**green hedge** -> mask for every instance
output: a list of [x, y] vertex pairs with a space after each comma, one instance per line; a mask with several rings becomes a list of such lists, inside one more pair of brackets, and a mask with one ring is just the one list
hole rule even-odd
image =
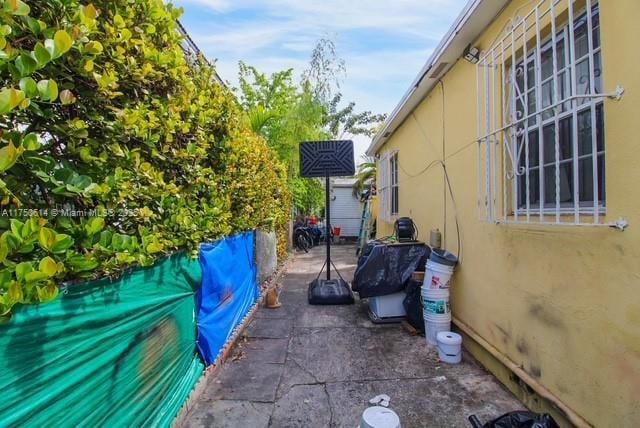
[[0, 315], [8, 318], [14, 304], [42, 302], [55, 298], [61, 281], [111, 276], [132, 265], [151, 265], [158, 256], [182, 249], [195, 252], [199, 243], [253, 228], [269, 219], [284, 234], [290, 201], [286, 183], [286, 170], [262, 140], [245, 127], [240, 110], [231, 92], [215, 82], [214, 71], [204, 60], [190, 66], [180, 46], [181, 38], [176, 28], [180, 11], [158, 0], [97, 0], [92, 4], [71, 0], [0, 0], [0, 197]]

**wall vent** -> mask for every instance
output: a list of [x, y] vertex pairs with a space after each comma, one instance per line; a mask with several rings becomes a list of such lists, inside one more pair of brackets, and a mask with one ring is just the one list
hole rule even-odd
[[438, 78], [449, 64], [448, 62], [440, 62], [429, 76], [431, 78]]

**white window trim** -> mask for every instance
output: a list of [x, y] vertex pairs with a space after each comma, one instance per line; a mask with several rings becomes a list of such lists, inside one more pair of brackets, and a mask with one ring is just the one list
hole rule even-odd
[[391, 219], [390, 211], [389, 194], [390, 190], [389, 183], [389, 153], [387, 152], [382, 155], [378, 161], [378, 168], [379, 182], [378, 186], [379, 204], [379, 215], [381, 219], [389, 223]]
[[397, 213], [392, 212], [393, 194], [393, 187], [398, 187], [398, 183], [393, 184], [393, 174], [392, 161], [393, 157], [397, 155], [397, 151], [388, 151], [381, 155], [380, 159], [378, 161], [378, 169], [379, 183], [378, 187], [379, 203], [379, 215], [381, 219], [389, 223], [392, 222]]
[[[596, 140], [596, 108], [606, 98], [621, 98], [622, 88], [611, 94], [595, 93], [594, 58], [600, 51], [600, 46], [594, 47], [593, 14], [585, 11], [598, 11], [597, 0], [586, 0], [586, 7], [579, 13], [574, 12], [574, 0], [541, 0], [524, 18], [514, 18], [511, 27], [487, 51], [483, 52], [477, 65], [478, 115], [478, 167], [479, 219], [495, 223], [527, 223], [574, 225], [611, 225], [600, 221], [606, 207], [598, 201], [598, 161], [599, 153]], [[570, 206], [560, 202], [560, 139], [558, 130], [562, 119], [572, 116], [572, 154], [569, 158], [573, 164], [572, 183], [578, 184], [577, 114], [586, 110], [591, 111], [592, 145], [590, 156], [597, 161], [592, 162], [593, 200], [587, 208], [579, 199], [579, 185], [573, 186], [573, 201]], [[538, 129], [539, 146], [543, 144], [543, 129], [550, 123], [555, 123], [555, 200], [550, 207], [544, 200], [544, 175], [545, 157], [540, 154], [540, 188], [542, 204], [534, 206], [530, 203], [529, 186], [526, 186], [526, 206], [518, 206], [519, 193], [517, 175], [529, 176], [529, 170], [519, 165], [523, 156], [528, 164], [529, 121], [532, 117], [537, 120], [532, 130]], [[517, 112], [516, 97], [509, 95], [516, 92], [516, 71], [509, 65], [512, 61], [524, 65], [524, 79], [527, 80], [527, 65], [533, 60], [535, 65], [535, 87], [525, 83], [524, 93], [528, 95], [531, 90], [536, 98], [535, 112], [529, 113], [527, 103], [523, 102], [524, 114]], [[541, 54], [544, 45], [551, 46], [553, 67], [550, 77], [554, 89], [552, 105], [541, 108], [543, 82], [541, 74]], [[575, 58], [574, 25], [583, 14], [586, 18], [588, 50], [583, 57]], [[580, 94], [576, 82], [576, 65], [589, 58], [589, 87], [592, 93]], [[557, 25], [556, 10], [560, 3], [566, 5], [568, 18], [564, 26]], [[565, 66], [559, 70], [557, 60], [558, 40], [565, 40]], [[550, 35], [547, 40], [542, 40], [542, 19], [550, 22]], [[560, 79], [570, 88], [568, 95], [560, 94]], [[552, 117], [542, 120], [544, 111], [552, 111]], [[569, 104], [570, 108], [562, 113], [557, 107]], [[502, 126], [497, 125], [501, 116]]]
[[[390, 189], [391, 187], [390, 196], [390, 212], [391, 216], [397, 216], [399, 213], [399, 172], [398, 155], [398, 151], [392, 152], [389, 160], [390, 164]], [[393, 190], [396, 189], [396, 192]]]

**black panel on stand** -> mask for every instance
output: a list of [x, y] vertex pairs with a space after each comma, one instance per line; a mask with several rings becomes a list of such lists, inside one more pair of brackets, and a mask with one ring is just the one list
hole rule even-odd
[[330, 176], [349, 176], [355, 174], [355, 168], [353, 142], [349, 140], [332, 140], [328, 141], [321, 141], [301, 142], [300, 147], [300, 176], [305, 177], [324, 177], [326, 193], [325, 210], [326, 217], [325, 224], [326, 258], [325, 264], [326, 268], [326, 279], [320, 279], [321, 270], [316, 279], [309, 284], [308, 298], [309, 304], [350, 304], [354, 303], [353, 295], [350, 287], [337, 271], [339, 279], [331, 280], [331, 259], [330, 244], [331, 238], [329, 180]]
[[302, 142], [300, 145], [300, 176], [305, 177], [347, 176], [353, 175], [355, 171], [353, 142], [350, 140], [331, 140], [329, 141], [318, 141]]

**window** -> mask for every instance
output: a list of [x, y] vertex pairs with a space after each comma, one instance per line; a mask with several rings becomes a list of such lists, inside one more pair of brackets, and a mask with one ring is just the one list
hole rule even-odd
[[399, 166], [398, 161], [398, 156], [397, 152], [387, 152], [381, 156], [378, 162], [379, 175], [378, 192], [380, 203], [380, 218], [388, 222], [392, 222], [392, 216], [397, 214], [399, 205], [398, 170]]
[[[602, 82], [598, 12], [596, 7], [591, 15], [593, 49], [589, 48], [587, 15], [583, 15], [574, 22], [572, 47], [568, 26], [556, 34], [555, 40], [550, 40], [540, 48], [541, 71], [539, 85], [536, 80], [535, 66], [538, 53], [534, 51], [527, 58], [516, 65], [514, 87], [510, 92], [514, 97], [512, 103], [514, 122], [521, 118], [527, 119], [518, 122], [513, 132], [512, 153], [518, 152], [519, 146], [526, 145], [524, 153], [520, 153], [518, 173], [514, 177], [515, 209], [526, 215], [527, 210], [543, 208], [544, 213], [554, 212], [558, 204], [561, 212], [571, 212], [576, 202], [579, 213], [589, 213], [593, 211], [595, 192], [597, 188], [597, 204], [604, 209], [604, 120], [602, 100], [588, 97], [571, 99], [573, 85], [572, 64], [575, 64], [576, 95], [582, 95], [602, 92]], [[594, 160], [598, 182], [594, 183]], [[590, 88], [592, 71], [595, 89]], [[536, 109], [539, 101], [542, 109]]]
[[596, 0], [574, 1], [542, 0], [528, 13], [513, 18], [511, 23], [487, 51], [483, 51], [477, 65], [478, 113], [478, 205], [481, 219], [498, 223], [601, 224], [601, 216], [605, 211], [605, 102], [607, 98], [620, 99], [621, 87], [612, 93], [604, 93], [602, 74], [603, 68], [600, 43], [599, 7]]
[[398, 153], [396, 151], [390, 158], [391, 184], [391, 215], [396, 215], [399, 211], [399, 198], [398, 175]]

